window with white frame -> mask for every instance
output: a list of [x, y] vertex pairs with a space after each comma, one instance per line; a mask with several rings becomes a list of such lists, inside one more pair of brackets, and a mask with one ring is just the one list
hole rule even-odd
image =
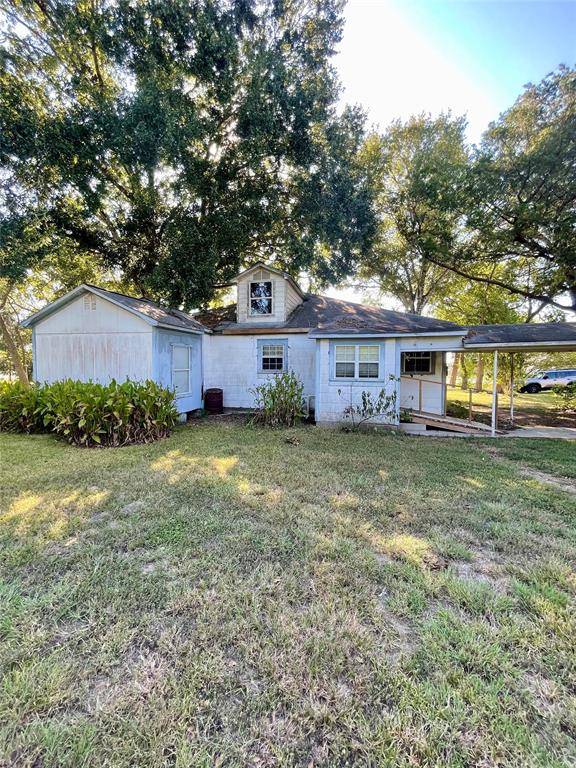
[[259, 281], [257, 282], [251, 282], [249, 287], [250, 295], [250, 315], [271, 315], [273, 310], [272, 303], [272, 281]]
[[335, 352], [335, 367], [334, 374], [337, 379], [380, 379], [380, 346], [377, 344], [336, 344], [334, 348]]
[[186, 346], [180, 346], [174, 345], [172, 348], [172, 385], [177, 394], [181, 394], [190, 392], [190, 347]]
[[287, 345], [285, 341], [274, 340], [266, 341], [260, 340], [258, 345], [259, 351], [259, 371], [262, 373], [278, 373], [286, 370]]
[[404, 352], [402, 355], [402, 362], [401, 369], [402, 373], [411, 374], [430, 374], [434, 373], [435, 367], [435, 353], [431, 351], [416, 351], [412, 352]]

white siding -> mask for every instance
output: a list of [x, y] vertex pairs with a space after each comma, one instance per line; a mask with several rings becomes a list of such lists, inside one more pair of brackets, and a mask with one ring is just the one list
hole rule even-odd
[[41, 382], [50, 382], [67, 378], [106, 383], [113, 378], [119, 381], [127, 379], [143, 380], [151, 377], [152, 345], [152, 327], [143, 320], [99, 297], [85, 308], [84, 297], [82, 296], [35, 325], [34, 333], [34, 379]]
[[304, 384], [304, 392], [305, 398], [315, 394], [315, 352], [316, 342], [304, 334], [285, 334], [279, 329], [278, 333], [272, 334], [248, 336], [244, 335], [216, 335], [204, 337], [204, 388], [217, 387], [223, 389], [224, 403], [226, 407], [234, 407], [248, 408], [253, 406], [253, 396], [249, 390], [270, 379], [273, 374], [258, 374], [258, 340], [288, 339], [288, 368], [294, 371]]
[[[286, 278], [273, 272], [258, 268], [240, 278], [237, 284], [237, 322], [242, 323], [253, 323], [257, 325], [263, 325], [267, 323], [281, 323], [286, 320], [302, 299]], [[250, 315], [249, 287], [251, 281], [268, 281], [272, 281], [272, 303], [273, 313], [269, 315]]]
[[300, 295], [286, 279], [285, 284], [285, 305], [286, 319], [288, 319], [294, 310], [302, 303], [302, 299]]
[[[358, 382], [334, 381], [333, 372], [332, 348], [329, 340], [325, 339], [317, 341], [318, 346], [316, 397], [316, 418], [317, 422], [326, 424], [344, 421], [344, 409], [351, 404], [356, 405], [360, 403], [363, 391], [370, 392], [373, 398], [377, 398], [382, 389], [386, 389], [389, 394], [398, 389], [398, 383], [395, 379], [399, 374], [399, 347], [395, 339], [380, 340], [376, 339], [353, 339], [354, 343], [363, 344], [369, 344], [378, 343], [383, 345], [383, 365], [380, 372], [380, 380], [376, 382]], [[391, 376], [396, 377], [392, 381]]]

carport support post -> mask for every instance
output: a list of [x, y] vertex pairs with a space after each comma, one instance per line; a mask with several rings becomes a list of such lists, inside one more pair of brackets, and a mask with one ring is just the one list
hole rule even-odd
[[510, 409], [510, 419], [511, 425], [514, 425], [514, 353], [510, 353]]
[[496, 436], [497, 416], [497, 387], [498, 365], [498, 350], [494, 350], [493, 367], [493, 381], [492, 404], [491, 434], [494, 438]]

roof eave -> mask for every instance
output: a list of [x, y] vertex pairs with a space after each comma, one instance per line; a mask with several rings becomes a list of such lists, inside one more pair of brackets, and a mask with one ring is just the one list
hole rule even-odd
[[155, 323], [158, 328], [174, 331], [179, 331], [185, 333], [190, 333], [198, 335], [202, 335], [205, 333], [211, 333], [210, 329], [202, 329], [190, 328], [158, 322]]
[[388, 338], [408, 337], [449, 336], [451, 337], [456, 336], [461, 337], [466, 334], [466, 329], [458, 329], [460, 330], [440, 331], [397, 332], [372, 332], [368, 331], [364, 332], [360, 330], [353, 332], [326, 332], [313, 330], [309, 335], [313, 338]]
[[464, 341], [463, 346], [465, 350], [480, 350], [491, 351], [503, 349], [510, 351], [527, 349], [531, 349], [537, 352], [540, 348], [550, 351], [550, 347], [559, 347], [568, 351], [576, 350], [576, 340], [569, 341], [542, 341], [510, 342], [495, 342], [472, 343]]

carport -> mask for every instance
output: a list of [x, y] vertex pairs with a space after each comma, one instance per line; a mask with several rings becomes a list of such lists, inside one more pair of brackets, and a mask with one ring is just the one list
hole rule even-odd
[[497, 430], [497, 406], [498, 400], [497, 383], [499, 360], [499, 354], [510, 354], [512, 376], [510, 407], [511, 422], [514, 423], [514, 352], [557, 352], [576, 351], [576, 323], [542, 323], [538, 324], [511, 324], [483, 325], [471, 327], [462, 341], [463, 352], [493, 352], [493, 376], [492, 399], [491, 434], [495, 437]]

